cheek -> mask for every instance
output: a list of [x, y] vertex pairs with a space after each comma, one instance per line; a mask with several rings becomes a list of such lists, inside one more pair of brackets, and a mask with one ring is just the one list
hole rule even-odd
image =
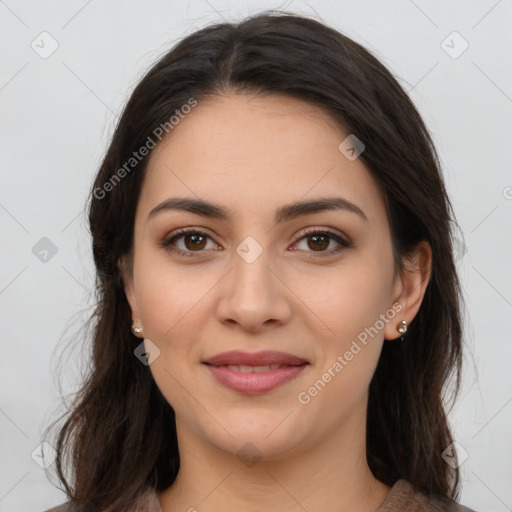
[[201, 356], [200, 333], [201, 326], [206, 325], [212, 314], [207, 293], [218, 280], [211, 272], [202, 272], [195, 266], [172, 266], [164, 261], [157, 261], [149, 256], [145, 259], [140, 256], [138, 272], [136, 276], [137, 301], [144, 330], [144, 336], [156, 344], [160, 351], [158, 356], [150, 367], [156, 383], [172, 407], [179, 407], [185, 399], [181, 383], [186, 383], [186, 390], [191, 393], [200, 393], [199, 384], [190, 378]]
[[314, 300], [311, 308], [329, 329], [324, 329], [315, 337], [318, 367], [301, 391], [311, 398], [312, 409], [306, 408], [307, 414], [320, 415], [326, 408], [335, 412], [330, 416], [329, 425], [334, 428], [343, 417], [363, 402], [380, 356], [383, 340], [383, 325], [380, 315], [386, 312], [386, 286], [379, 280], [379, 272], [370, 272], [366, 267], [366, 273], [356, 274], [352, 272], [340, 273], [338, 279], [330, 279], [326, 293]]
[[360, 258], [352, 264], [345, 266], [319, 280], [315, 280], [315, 292], [306, 303], [315, 315], [308, 314], [314, 323], [308, 328], [312, 331], [317, 330], [316, 342], [319, 367], [312, 380], [311, 385], [324, 375], [328, 383], [317, 403], [335, 403], [342, 397], [346, 406], [357, 403], [366, 392], [378, 362], [382, 347], [385, 323], [382, 316], [389, 322], [393, 322], [394, 310], [389, 315], [389, 292], [388, 273], [383, 263], [370, 258]]
[[157, 386], [169, 404], [181, 414], [191, 407], [189, 392], [192, 396], [200, 396], [201, 392], [197, 382], [189, 378], [194, 369], [193, 364], [200, 357], [198, 341], [198, 326], [204, 323], [205, 305], [201, 300], [205, 293], [203, 284], [197, 277], [190, 279], [182, 273], [171, 272], [170, 266], [166, 266], [161, 265], [147, 265], [144, 272], [140, 272], [137, 296], [145, 336], [157, 345], [160, 351], [158, 356], [149, 367]]
[[304, 297], [303, 302], [309, 317], [316, 320], [316, 329], [328, 338], [336, 339], [339, 348], [358, 335], [361, 331], [374, 325], [381, 313], [385, 313], [387, 307], [389, 288], [386, 269], [370, 260], [365, 261], [361, 259], [356, 264], [351, 263], [323, 272], [316, 272], [313, 276], [302, 275], [294, 286], [294, 290], [300, 298]]
[[213, 284], [212, 276], [204, 276], [196, 269], [167, 264], [160, 257], [157, 262], [154, 258], [141, 258], [136, 280], [137, 302], [145, 333], [150, 337], [152, 336], [164, 342], [177, 331], [193, 316], [200, 314], [205, 293]]

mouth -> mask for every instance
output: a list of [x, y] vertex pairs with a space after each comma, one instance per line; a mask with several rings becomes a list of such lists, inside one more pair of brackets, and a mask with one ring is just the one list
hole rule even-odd
[[221, 353], [209, 358], [203, 362], [210, 365], [217, 366], [251, 366], [251, 367], [279, 365], [280, 366], [297, 366], [308, 362], [307, 360], [289, 353], [274, 351], [262, 351], [254, 353], [239, 351], [230, 351]]
[[277, 388], [293, 380], [311, 364], [304, 359], [287, 353], [272, 351], [266, 351], [253, 354], [235, 351], [220, 354], [209, 359], [203, 363], [217, 382], [230, 389], [245, 394], [261, 394]]
[[222, 367], [227, 368], [234, 371], [244, 373], [257, 372], [255, 373], [266, 372], [283, 368], [287, 368], [291, 366], [285, 365], [273, 364], [271, 365], [256, 365], [258, 366], [252, 365], [210, 365], [212, 366], [216, 366], [217, 368]]

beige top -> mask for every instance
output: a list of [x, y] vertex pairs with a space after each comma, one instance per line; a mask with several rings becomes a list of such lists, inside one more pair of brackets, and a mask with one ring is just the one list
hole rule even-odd
[[[391, 488], [386, 498], [375, 512], [475, 512], [475, 511], [447, 499], [439, 497], [429, 498], [425, 495], [414, 491], [413, 486], [406, 480], [400, 478]], [[157, 494], [154, 490], [149, 490], [140, 496], [137, 504], [133, 507], [132, 512], [164, 512], [159, 502]], [[61, 505], [45, 511], [46, 512], [68, 512], [67, 502]]]

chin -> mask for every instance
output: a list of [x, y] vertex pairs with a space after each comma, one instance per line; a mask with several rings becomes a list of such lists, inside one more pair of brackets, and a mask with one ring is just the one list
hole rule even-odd
[[223, 429], [217, 428], [213, 431], [204, 432], [205, 438], [219, 449], [225, 452], [238, 457], [242, 460], [246, 459], [277, 460], [281, 459], [291, 452], [304, 448], [304, 441], [307, 437], [304, 424], [299, 425], [295, 423], [297, 419], [292, 413], [286, 418], [289, 413], [284, 414], [275, 412], [265, 414], [263, 418], [261, 413], [253, 410], [243, 414], [233, 415], [229, 418], [216, 418], [230, 434]]

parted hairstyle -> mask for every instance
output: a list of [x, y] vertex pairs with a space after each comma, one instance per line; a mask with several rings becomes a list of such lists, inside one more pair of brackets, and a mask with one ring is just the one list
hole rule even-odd
[[180, 466], [174, 412], [157, 387], [148, 366], [133, 355], [141, 340], [131, 333], [131, 311], [126, 298], [119, 261], [133, 252], [135, 209], [151, 153], [127, 171], [126, 162], [151, 139], [157, 143], [155, 128], [169, 125], [170, 117], [193, 99], [197, 102], [219, 94], [288, 95], [326, 110], [346, 133], [353, 134], [366, 145], [360, 157], [385, 196], [396, 268], [403, 273], [402, 260], [424, 239], [432, 248], [432, 272], [421, 306], [402, 341], [385, 341], [370, 387], [367, 414], [367, 462], [375, 477], [390, 486], [403, 477], [424, 493], [458, 499], [460, 473], [445, 462], [441, 454], [453, 441], [447, 418], [446, 392], [455, 399], [460, 390], [463, 297], [454, 257], [458, 226], [443, 181], [440, 162], [431, 136], [414, 104], [389, 70], [367, 49], [328, 25], [305, 16], [275, 10], [258, 13], [237, 23], [216, 23], [196, 31], [179, 42], [146, 72], [127, 101], [90, 190], [88, 216], [96, 274], [94, 310], [88, 321], [91, 345], [89, 367], [67, 410], [48, 430], [56, 429], [56, 470], [74, 512], [127, 510], [149, 487], [159, 491], [173, 484]]

